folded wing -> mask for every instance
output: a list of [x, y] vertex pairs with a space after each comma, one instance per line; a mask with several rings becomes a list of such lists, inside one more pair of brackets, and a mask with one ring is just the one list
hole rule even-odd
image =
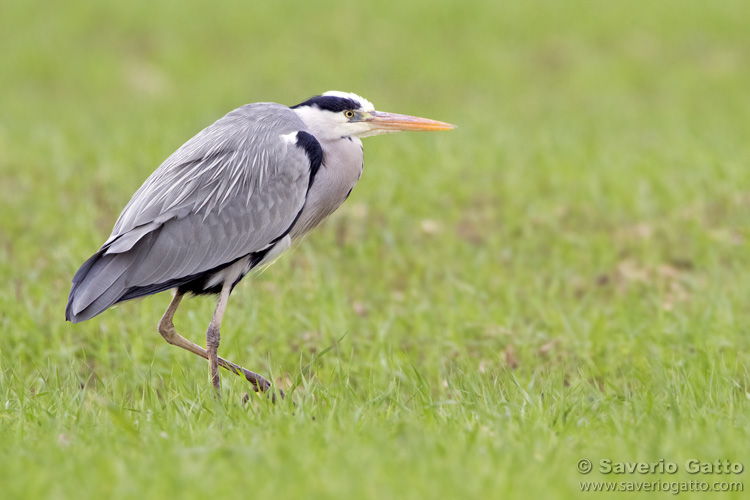
[[304, 148], [296, 147], [295, 134], [307, 129], [295, 113], [285, 106], [258, 102], [235, 110], [202, 131], [170, 156], [149, 178], [135, 194], [120, 216], [110, 237], [96, 254], [84, 263], [74, 277], [65, 317], [74, 322], [86, 320], [102, 312], [117, 302], [179, 286], [207, 273], [214, 272], [248, 255], [262, 255], [289, 232], [304, 205], [313, 169]]

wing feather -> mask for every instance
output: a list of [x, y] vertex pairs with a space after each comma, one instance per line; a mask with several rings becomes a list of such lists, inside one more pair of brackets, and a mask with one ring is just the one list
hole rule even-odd
[[238, 108], [202, 131], [171, 155], [146, 181], [134, 195], [118, 219], [110, 237], [98, 253], [100, 259], [84, 264], [89, 267], [73, 286], [69, 302], [70, 319], [87, 319], [99, 313], [128, 294], [128, 290], [137, 287], [160, 288], [155, 286], [203, 273], [232, 262], [243, 256], [267, 249], [289, 231], [304, 205], [311, 175], [311, 163], [304, 150], [283, 139], [283, 135], [307, 130], [304, 124], [288, 107], [270, 103], [257, 103]]
[[[162, 230], [136, 272], [128, 280], [130, 286], [142, 286], [198, 273], [233, 261], [242, 256], [265, 248], [288, 229], [303, 206], [310, 172], [310, 162], [303, 150], [283, 140], [281, 135], [306, 128], [293, 112], [284, 106], [271, 104], [254, 104], [236, 110], [206, 129], [168, 158], [136, 194], [124, 211], [115, 227], [113, 238], [145, 224], [161, 221]], [[239, 188], [244, 185], [256, 186], [250, 197]]]

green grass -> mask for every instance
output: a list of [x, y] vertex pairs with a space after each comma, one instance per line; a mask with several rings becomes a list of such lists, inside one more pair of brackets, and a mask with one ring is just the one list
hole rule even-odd
[[[0, 2], [0, 458], [0, 497], [5, 498], [523, 498], [580, 497], [580, 480], [748, 482], [748, 470], [739, 475], [687, 475], [682, 465], [690, 458], [750, 463], [750, 91], [750, 9], [744, 1], [524, 2], [229, 2], [188, 5], [182, 2], [29, 2]], [[63, 317], [71, 277], [79, 265], [105, 240], [120, 210], [151, 171], [187, 138], [227, 111], [247, 102], [266, 100], [292, 104], [330, 88], [361, 93], [379, 108], [457, 123], [450, 133], [406, 134], [365, 140], [366, 174], [348, 202], [301, 246], [256, 279], [247, 279], [234, 291], [223, 326], [221, 355], [284, 384], [290, 397], [275, 406], [261, 396], [241, 405], [248, 383], [225, 372], [223, 400], [214, 401], [203, 360], [164, 343], [154, 328], [169, 299], [168, 293], [123, 305], [75, 327]], [[580, 459], [678, 463], [678, 474], [579, 475], [575, 463]], [[185, 301], [176, 318], [177, 331], [200, 343], [214, 305], [208, 298]], [[710, 498], [710, 493], [682, 493], [686, 497]]]

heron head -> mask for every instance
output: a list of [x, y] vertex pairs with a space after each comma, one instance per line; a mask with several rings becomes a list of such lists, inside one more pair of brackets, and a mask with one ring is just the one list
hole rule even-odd
[[456, 127], [447, 123], [405, 115], [376, 111], [372, 103], [357, 94], [335, 91], [329, 91], [292, 107], [319, 140], [334, 140], [344, 137], [355, 137], [360, 138], [401, 131], [434, 131], [451, 129]]

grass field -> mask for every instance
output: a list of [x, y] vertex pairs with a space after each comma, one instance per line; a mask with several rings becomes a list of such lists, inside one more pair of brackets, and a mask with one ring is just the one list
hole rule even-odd
[[[0, 498], [552, 498], [597, 497], [581, 491], [581, 481], [675, 482], [740, 483], [748, 490], [750, 474], [687, 474], [686, 460], [727, 460], [750, 468], [750, 35], [747, 1], [512, 2], [468, 1], [291, 2], [50, 2], [0, 1]], [[225, 372], [223, 400], [212, 398], [205, 361], [163, 342], [155, 327], [170, 294], [120, 306], [75, 327], [63, 320], [70, 279], [80, 264], [101, 245], [131, 194], [163, 159], [192, 135], [229, 110], [253, 100], [296, 103], [330, 88], [356, 92], [373, 101], [377, 108], [457, 123], [455, 132], [366, 138], [365, 175], [346, 204], [302, 245], [257, 278], [244, 280], [232, 296], [222, 331], [220, 355], [274, 378], [291, 396], [275, 406], [262, 396], [240, 403], [249, 384]], [[175, 320], [178, 331], [201, 344], [215, 302], [210, 298], [185, 301]], [[604, 474], [598, 469], [605, 458], [617, 462], [675, 462], [678, 473]], [[744, 493], [683, 492], [689, 498], [740, 498]], [[594, 470], [585, 476], [576, 470], [580, 459], [591, 459]]]

